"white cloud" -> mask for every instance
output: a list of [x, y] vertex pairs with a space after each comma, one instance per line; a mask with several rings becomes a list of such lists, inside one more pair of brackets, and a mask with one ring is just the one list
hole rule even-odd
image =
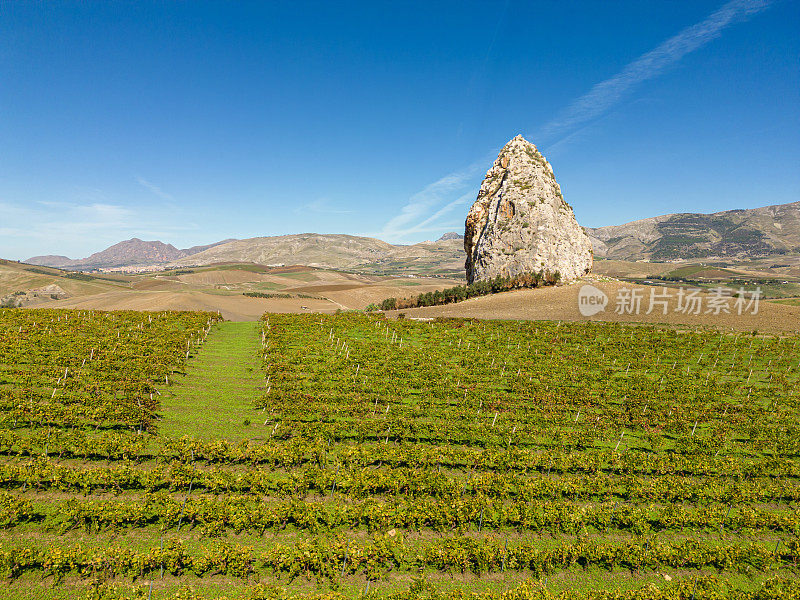
[[148, 181], [141, 177], [137, 177], [136, 180], [139, 184], [152, 192], [161, 199], [170, 201], [174, 201], [174, 197], [170, 194], [164, 191], [158, 186]]
[[474, 200], [476, 195], [473, 191], [470, 191], [441, 207], [428, 217], [412, 226], [402, 230], [402, 237], [413, 236], [422, 233], [441, 231], [444, 229], [460, 228], [464, 226], [464, 222], [456, 223], [446, 223], [441, 221], [441, 218], [459, 206], [465, 205]]
[[585, 94], [574, 101], [555, 118], [544, 126], [542, 134], [545, 138], [569, 133], [577, 127], [601, 115], [620, 102], [639, 84], [655, 77], [688, 54], [700, 48], [721, 35], [722, 31], [729, 25], [766, 9], [770, 4], [770, 0], [734, 0], [727, 3], [704, 20], [683, 30], [630, 63], [614, 76], [595, 85]]
[[[621, 101], [639, 84], [656, 76], [688, 54], [720, 36], [723, 30], [734, 22], [745, 19], [769, 7], [771, 0], [731, 0], [704, 20], [683, 30], [630, 63], [614, 76], [593, 86], [588, 92], [573, 102], [543, 128], [542, 137], [565, 136], [552, 145], [550, 149], [559, 149], [569, 142], [579, 139], [588, 122], [604, 114]], [[398, 214], [387, 222], [377, 236], [390, 241], [406, 241], [409, 236], [425, 232], [446, 230], [447, 225], [438, 223], [437, 219], [477, 194], [477, 190], [464, 193], [472, 180], [488, 166], [497, 154], [495, 149], [488, 156], [464, 169], [445, 176], [411, 197]], [[453, 201], [455, 194], [464, 194]]]
[[[390, 241], [406, 241], [409, 236], [425, 232], [442, 230], [442, 225], [433, 226], [434, 221], [460, 204], [465, 203], [477, 193], [470, 191], [465, 193], [466, 189], [472, 187], [475, 178], [484, 172], [497, 151], [492, 151], [485, 157], [458, 171], [452, 173], [427, 186], [421, 191], [413, 195], [397, 215], [390, 219], [376, 235], [382, 239]], [[455, 194], [461, 194], [457, 199], [451, 199]]]
[[20, 203], [0, 202], [0, 212], [3, 216], [3, 225], [0, 229], [0, 256], [7, 258], [24, 259], [33, 255], [48, 254], [65, 254], [73, 258], [82, 258], [109, 245], [134, 236], [151, 239], [168, 238], [179, 232], [198, 229], [196, 225], [183, 219], [168, 218], [161, 212], [157, 215], [142, 214], [124, 206], [101, 202], [77, 203], [44, 201], [33, 203]]

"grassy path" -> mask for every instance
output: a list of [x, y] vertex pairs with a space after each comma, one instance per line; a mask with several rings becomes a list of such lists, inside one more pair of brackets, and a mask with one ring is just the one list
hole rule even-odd
[[162, 413], [164, 418], [159, 425], [160, 433], [167, 436], [179, 436], [186, 435], [203, 438], [223, 438], [234, 440], [250, 438], [255, 430], [252, 426], [245, 425], [245, 420], [252, 418], [254, 402], [262, 392], [258, 388], [263, 385], [259, 363], [260, 322], [223, 322], [214, 326], [205, 343], [188, 363], [186, 376], [176, 376], [175, 385], [162, 398]]

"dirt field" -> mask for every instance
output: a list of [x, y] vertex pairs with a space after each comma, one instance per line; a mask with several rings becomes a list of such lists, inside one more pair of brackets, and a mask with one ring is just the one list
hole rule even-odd
[[[270, 269], [268, 273], [259, 273], [245, 267], [228, 266], [175, 276], [157, 274], [122, 278], [119, 282], [97, 279], [88, 281], [66, 278], [53, 269], [53, 275], [33, 272], [19, 263], [2, 263], [0, 267], [0, 290], [5, 293], [39, 287], [53, 283], [60, 285], [72, 296], [62, 300], [40, 299], [29, 306], [115, 310], [219, 310], [226, 319], [235, 321], [256, 320], [265, 312], [303, 313], [308, 312], [334, 313], [337, 309], [359, 310], [390, 297], [403, 298], [464, 283], [452, 279], [368, 276], [302, 267]], [[457, 304], [390, 312], [391, 317], [403, 311], [408, 317], [425, 318], [444, 316], [496, 319], [553, 320], [597, 320], [681, 324], [696, 326], [710, 326], [739, 331], [800, 331], [800, 306], [761, 301], [757, 315], [748, 310], [739, 316], [730, 299], [731, 313], [706, 313], [708, 294], [703, 294], [702, 314], [683, 314], [676, 311], [675, 288], [665, 316], [658, 305], [648, 316], [649, 294], [658, 288], [624, 283], [601, 274], [591, 276], [586, 280], [607, 294], [608, 303], [603, 311], [591, 317], [583, 317], [578, 310], [578, 293], [583, 283], [511, 292], [478, 298]], [[640, 289], [642, 298], [638, 314], [618, 314], [615, 310], [619, 290], [625, 287]], [[615, 261], [597, 261], [606, 270], [625, 271], [628, 276], [634, 267], [647, 273], [652, 264]], [[243, 296], [243, 292], [265, 291], [295, 295], [291, 298], [255, 298]], [[300, 294], [314, 296], [318, 298], [299, 298]]]
[[[761, 301], [758, 312], [755, 316], [748, 311], [738, 315], [731, 299], [730, 306], [731, 314], [684, 314], [676, 312], [676, 289], [671, 290], [673, 297], [668, 306], [666, 316], [659, 305], [649, 315], [645, 314], [648, 308], [650, 291], [660, 289], [652, 286], [633, 286], [618, 281], [596, 278], [587, 281], [561, 286], [516, 291], [477, 298], [450, 305], [393, 311], [386, 314], [395, 317], [401, 312], [410, 318], [457, 317], [493, 319], [600, 321], [682, 324], [694, 326], [709, 326], [737, 331], [786, 332], [800, 332], [800, 307]], [[583, 283], [589, 283], [601, 290], [609, 297], [604, 311], [590, 317], [581, 316], [578, 306], [578, 295]], [[620, 289], [633, 287], [642, 290], [641, 311], [637, 314], [619, 314], [615, 313], [617, 296]], [[704, 298], [702, 311], [706, 310], [708, 294], [701, 294]]]
[[299, 292], [323, 296], [349, 309], [362, 310], [372, 303], [379, 303], [383, 300], [390, 297], [409, 297], [428, 292], [455, 286], [464, 283], [455, 280], [430, 278], [408, 279], [386, 278], [377, 279], [371, 282], [352, 283], [336, 285], [305, 286], [285, 289], [289, 292]]
[[411, 286], [395, 284], [391, 281], [376, 283], [347, 283], [308, 285], [281, 288], [280, 293], [304, 294], [317, 296], [321, 298], [254, 298], [235, 293], [198, 289], [175, 282], [147, 280], [136, 285], [134, 289], [118, 289], [85, 295], [79, 295], [60, 301], [49, 301], [30, 306], [61, 308], [79, 308], [103, 310], [203, 310], [220, 311], [225, 319], [237, 321], [256, 320], [265, 312], [297, 313], [310, 312], [334, 313], [337, 309], [348, 310], [361, 310], [371, 303], [393, 296], [403, 297], [456, 285], [455, 281], [435, 280], [420, 280], [420, 285]]
[[[229, 320], [256, 320], [265, 312], [303, 313], [308, 311], [331, 313], [337, 310], [358, 310], [389, 297], [403, 297], [456, 285], [458, 281], [438, 278], [417, 278], [362, 275], [298, 266], [270, 269], [253, 265], [211, 267], [192, 273], [177, 274], [161, 273], [126, 276], [113, 280], [105, 275], [87, 280], [77, 279], [58, 269], [40, 269], [4, 260], [0, 265], [0, 296], [57, 284], [69, 294], [68, 298], [56, 301], [46, 296], [29, 303], [30, 307], [77, 308], [107, 310], [218, 310]], [[293, 298], [251, 298], [242, 294], [253, 292], [291, 294]], [[317, 298], [303, 298], [299, 295], [315, 296]]]
[[661, 275], [669, 272], [675, 269], [678, 265], [671, 263], [656, 263], [613, 260], [604, 259], [595, 261], [592, 269], [593, 273], [614, 277], [646, 278]]
[[334, 313], [339, 307], [336, 303], [325, 300], [310, 299], [252, 298], [239, 295], [225, 295], [208, 293], [200, 291], [167, 292], [154, 291], [148, 292], [121, 291], [73, 298], [45, 303], [47, 307], [58, 308], [71, 308], [105, 310], [185, 310], [220, 311], [225, 319], [235, 321], [249, 321], [258, 320], [264, 312], [298, 313], [307, 312]]

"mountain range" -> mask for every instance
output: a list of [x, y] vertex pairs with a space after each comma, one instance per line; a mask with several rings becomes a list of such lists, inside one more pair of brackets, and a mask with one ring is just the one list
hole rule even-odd
[[685, 259], [708, 258], [732, 258], [745, 259], [775, 255], [800, 253], [800, 202], [743, 210], [730, 210], [711, 214], [691, 213], [670, 214], [631, 222], [621, 225], [587, 229], [591, 239], [596, 257], [627, 260], [671, 261]]
[[183, 249], [158, 241], [144, 241], [137, 238], [121, 242], [83, 259], [73, 259], [58, 255], [36, 256], [23, 261], [29, 264], [75, 270], [108, 269], [139, 266], [169, 266], [178, 267], [199, 266], [217, 263], [244, 262], [266, 265], [300, 264], [317, 267], [392, 273], [425, 271], [431, 274], [445, 274], [460, 273], [463, 269], [463, 235], [451, 231], [435, 241], [427, 241], [412, 245], [393, 245], [374, 238], [337, 234], [322, 234], [308, 233], [246, 239], [242, 240], [230, 239], [212, 244]]
[[229, 239], [209, 244], [183, 249], [178, 249], [170, 244], [166, 244], [160, 241], [145, 241], [135, 238], [115, 244], [104, 250], [82, 259], [73, 259], [60, 255], [48, 255], [32, 257], [24, 261], [29, 264], [75, 270], [84, 269], [121, 267], [139, 265], [158, 265], [168, 263], [186, 257], [200, 253], [213, 247], [233, 241]]
[[[268, 265], [294, 264], [369, 272], [446, 274], [463, 273], [464, 258], [463, 235], [450, 231], [436, 240], [410, 245], [397, 245], [373, 238], [339, 234], [320, 234], [310, 233], [243, 239], [229, 239], [211, 244], [183, 249], [158, 241], [144, 241], [137, 238], [121, 242], [83, 259], [71, 259], [65, 256], [36, 256], [23, 261], [30, 264], [77, 270], [153, 265], [187, 267], [226, 262], [247, 262]], [[745, 259], [787, 254], [800, 254], [800, 202], [751, 209], [732, 210], [710, 214], [678, 213], [644, 219], [620, 225], [585, 229], [592, 241], [595, 257], [624, 260], [670, 261], [703, 258], [732, 258]]]

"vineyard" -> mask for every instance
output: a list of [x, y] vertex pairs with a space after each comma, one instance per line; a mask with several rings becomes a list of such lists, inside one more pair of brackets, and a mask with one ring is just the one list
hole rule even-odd
[[361, 314], [264, 315], [251, 365], [262, 385], [240, 405], [243, 436], [207, 429], [193, 436], [169, 436], [170, 404], [205, 343], [219, 331], [217, 313], [102, 312], [10, 309], [0, 311], [0, 564], [4, 596], [18, 598], [333, 598], [640, 599], [798, 598], [800, 539], [800, 335], [777, 337], [618, 324], [447, 320], [421, 322]]

